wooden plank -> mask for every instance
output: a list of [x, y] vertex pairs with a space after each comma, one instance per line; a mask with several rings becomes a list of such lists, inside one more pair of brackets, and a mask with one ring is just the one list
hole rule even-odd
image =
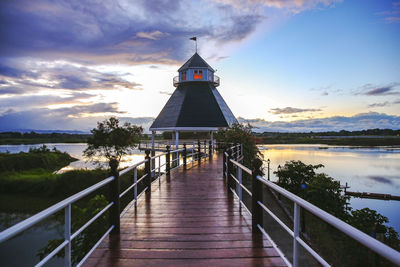
[[267, 258], [251, 258], [229, 259], [194, 259], [190, 260], [186, 259], [133, 259], [110, 259], [104, 260], [101, 258], [90, 258], [87, 262], [87, 266], [112, 267], [150, 266], [197, 266], [201, 267], [220, 266], [239, 267], [246, 266], [286, 266], [281, 258], [277, 257], [269, 257]]
[[222, 178], [221, 165], [221, 156], [210, 162], [204, 161], [200, 167], [196, 166], [186, 171], [180, 169], [172, 173], [169, 182], [163, 177], [160, 188], [157, 182], [153, 184], [151, 197], [140, 199], [137, 208], [131, 207], [121, 221], [121, 232], [119, 236], [107, 237], [94, 252], [84, 266], [216, 266], [244, 266], [248, 265], [263, 266], [286, 266], [273, 246], [259, 233], [253, 234], [251, 230], [251, 218], [247, 212], [238, 208], [238, 202], [227, 193], [225, 182]]
[[124, 249], [118, 248], [117, 254], [112, 250], [99, 248], [92, 254], [92, 258], [101, 257], [127, 259], [209, 259], [228, 258], [232, 259], [236, 258], [263, 257], [275, 257], [279, 256], [274, 248], [240, 248], [218, 249], [202, 249], [184, 250], [172, 249], [168, 250], [164, 249]]
[[[118, 242], [118, 248], [143, 249], [204, 249], [208, 249], [231, 248], [253, 248], [270, 247], [272, 246], [270, 242], [266, 240], [248, 241], [242, 241], [244, 240], [236, 241], [231, 241], [195, 242], [191, 241], [185, 242], [173, 242], [159, 241], [155, 242], [141, 241], [125, 241], [123, 240]], [[98, 247], [103, 248], [111, 248], [115, 247], [115, 243], [111, 242], [104, 242]]]

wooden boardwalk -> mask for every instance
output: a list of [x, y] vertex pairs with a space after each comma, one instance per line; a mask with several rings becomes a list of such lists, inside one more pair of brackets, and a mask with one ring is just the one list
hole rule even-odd
[[251, 234], [251, 218], [244, 210], [240, 213], [237, 203], [232, 196], [228, 197], [225, 183], [222, 177], [222, 155], [214, 157], [211, 162], [203, 161], [201, 167], [195, 166], [185, 171], [181, 169], [172, 172], [170, 181], [166, 181], [164, 176], [160, 187], [154, 182], [150, 198], [143, 197], [139, 202], [137, 210], [133, 207], [128, 211], [121, 221], [121, 235], [110, 238], [106, 238], [86, 262], [84, 266], [286, 266], [270, 243], [259, 234]]

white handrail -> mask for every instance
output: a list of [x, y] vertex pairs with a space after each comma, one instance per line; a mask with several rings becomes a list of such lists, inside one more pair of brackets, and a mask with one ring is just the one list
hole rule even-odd
[[271, 182], [260, 176], [258, 176], [257, 179], [267, 186], [271, 188], [279, 193], [285, 197], [291, 200], [313, 214], [359, 242], [368, 248], [379, 254], [385, 258], [389, 260], [395, 264], [400, 265], [400, 252], [395, 250], [383, 243], [375, 239], [361, 231], [330, 214], [310, 203], [290, 192]]
[[[292, 193], [269, 181], [265, 178], [257, 175], [257, 180], [261, 182], [270, 188], [292, 201], [297, 205], [312, 213], [317, 217], [336, 228], [340, 231], [347, 235], [381, 256], [395, 264], [400, 266], [400, 253], [383, 243], [359, 230], [343, 221], [330, 214]], [[294, 232], [281, 222], [278, 217], [274, 214], [259, 201], [258, 204], [292, 236], [298, 244], [302, 245], [306, 250], [310, 252], [313, 257], [319, 261], [322, 265], [327, 266], [328, 264], [324, 259], [311, 248], [298, 236], [294, 237]], [[224, 152], [227, 160], [239, 168], [245, 171], [251, 175], [252, 171], [233, 159], [229, 159], [228, 154]], [[243, 188], [241, 183], [233, 174], [229, 174], [229, 170], [227, 168], [227, 173]], [[294, 261], [296, 267], [298, 262]], [[229, 149], [235, 148], [234, 146]]]
[[[75, 232], [71, 234], [70, 228], [71, 216], [70, 210], [71, 208], [71, 204], [113, 181], [115, 177], [111, 176], [67, 198], [13, 226], [0, 232], [0, 243], [9, 239], [15, 236], [46, 218], [63, 209], [65, 209], [65, 240], [61, 244], [38, 263], [37, 266], [42, 266], [62, 249], [66, 248], [65, 266], [71, 266], [71, 259], [70, 251], [71, 241], [103, 214], [115, 203], [111, 202]], [[148, 173], [144, 174], [140, 179], [137, 179], [137, 167], [147, 162], [150, 159], [145, 159], [119, 172], [119, 177], [133, 170], [134, 170], [134, 183], [124, 190], [119, 196], [120, 199], [131, 190], [134, 189], [134, 199], [130, 205], [135, 204], [135, 208], [138, 198], [147, 190], [151, 190], [148, 186], [137, 196], [137, 186], [144, 178], [148, 176]], [[82, 265], [83, 263], [97, 247], [100, 243], [110, 232], [114, 228], [113, 224], [78, 264], [78, 266]], [[159, 172], [158, 177], [160, 183], [161, 176], [160, 174], [162, 166], [166, 165], [166, 163], [161, 164], [161, 157], [167, 155], [168, 151], [150, 158], [151, 159], [159, 158], [158, 163], [158, 167]], [[175, 150], [169, 151], [169, 153], [177, 153], [184, 151], [184, 148], [180, 148]], [[179, 157], [171, 161], [177, 161], [177, 167], [170, 169], [172, 170], [183, 165], [183, 163], [179, 165]], [[195, 149], [195, 145], [193, 144], [192, 148], [187, 150], [191, 150], [192, 162]], [[121, 218], [128, 210], [126, 207], [120, 215]], [[155, 168], [150, 171], [154, 171], [158, 168], [155, 166]], [[204, 146], [205, 150], [208, 146]]]
[[110, 176], [112, 177], [107, 178], [100, 182], [82, 191], [73, 195], [62, 201], [32, 216], [17, 224], [6, 229], [0, 233], [0, 243], [9, 239], [27, 229], [37, 223], [69, 205], [83, 197], [91, 193], [109, 183], [114, 180], [114, 176]]

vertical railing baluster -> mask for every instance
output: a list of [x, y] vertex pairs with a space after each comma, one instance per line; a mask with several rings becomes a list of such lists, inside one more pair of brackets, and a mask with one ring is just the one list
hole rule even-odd
[[232, 159], [232, 149], [230, 149], [228, 150], [227, 165], [227, 190], [228, 194], [231, 194], [231, 189], [230, 191], [231, 185], [231, 175], [233, 172], [233, 163], [229, 160]]
[[182, 153], [183, 157], [183, 165], [185, 171], [187, 168], [187, 152], [186, 143], [184, 143], [183, 146], [183, 155]]
[[197, 158], [199, 166], [201, 163], [201, 155], [200, 157], [201, 153], [201, 147], [200, 140], [198, 140], [198, 154]]
[[146, 150], [145, 153], [146, 154], [145, 159], [146, 159], [145, 166], [145, 172], [147, 175], [146, 179], [145, 179], [147, 187], [148, 187], [146, 194], [146, 196], [150, 197], [151, 193], [151, 185], [152, 179], [151, 170], [152, 168], [151, 163], [150, 150]]
[[263, 188], [262, 184], [257, 178], [257, 176], [262, 175], [261, 171], [262, 161], [258, 159], [254, 159], [256, 160], [253, 160], [252, 181], [252, 232], [255, 233], [259, 231], [257, 225], [259, 225], [263, 228], [263, 216], [262, 212], [263, 212], [261, 207], [258, 203], [258, 201], [263, 202], [263, 195], [262, 188]]
[[204, 153], [205, 157], [207, 153], [207, 143], [205, 139], [204, 141]]
[[212, 149], [212, 142], [213, 141], [209, 140], [209, 148], [208, 146], [209, 154], [209, 159], [212, 159], [213, 150]]
[[133, 177], [133, 181], [135, 185], [134, 188], [134, 206], [136, 210], [137, 207], [137, 187], [138, 185], [136, 184], [137, 182], [137, 169], [135, 166], [133, 170], [134, 172]]
[[299, 265], [299, 257], [298, 242], [296, 238], [299, 236], [300, 224], [300, 207], [295, 201], [294, 206], [294, 225], [293, 234], [294, 232], [293, 241], [293, 267], [298, 267]]
[[119, 199], [120, 191], [119, 174], [118, 170], [118, 166], [119, 162], [117, 160], [113, 159], [109, 161], [109, 164], [111, 169], [111, 173], [114, 177], [113, 181], [111, 181], [109, 185], [110, 197], [110, 201], [108, 202], [113, 202], [113, 204], [110, 208], [109, 218], [110, 222], [110, 226], [114, 226], [113, 231], [112, 229], [111, 234], [115, 235], [119, 235], [120, 233], [120, 197]]
[[70, 267], [71, 265], [71, 204], [68, 204], [65, 208], [65, 225], [64, 236], [66, 241], [68, 241], [68, 244], [66, 245], [64, 251], [65, 249], [64, 266], [66, 267]]
[[161, 156], [159, 156], [158, 159], [158, 172], [159, 186], [161, 182]]
[[226, 163], [227, 158], [225, 152], [226, 154], [226, 150], [224, 150], [223, 153], [223, 179], [226, 180], [226, 167], [227, 161]]
[[191, 161], [192, 163], [192, 167], [194, 165], [195, 157], [195, 142], [193, 142], [192, 147], [192, 156], [191, 154], [192, 159]]
[[237, 176], [239, 182], [238, 193], [240, 201], [239, 202], [239, 209], [241, 212], [242, 206], [242, 186], [241, 188], [242, 182], [242, 168], [238, 166], [237, 169], [237, 174], [238, 178]]
[[166, 175], [168, 179], [170, 176], [170, 147], [168, 144], [166, 147], [167, 151], [166, 156]]

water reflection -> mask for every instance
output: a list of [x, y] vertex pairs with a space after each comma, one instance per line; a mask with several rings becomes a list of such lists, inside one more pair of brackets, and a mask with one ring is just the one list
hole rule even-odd
[[[353, 191], [383, 193], [395, 195], [400, 195], [400, 148], [396, 147], [361, 148], [347, 147], [342, 147], [323, 145], [264, 145], [260, 147], [265, 160], [269, 158], [271, 161], [270, 165], [271, 169], [271, 180], [276, 181], [277, 177], [272, 172], [277, 170], [278, 165], [284, 165], [286, 161], [295, 160], [300, 160], [307, 164], [322, 164], [326, 167], [318, 171], [326, 173], [343, 184], [348, 183], [350, 187], [349, 191]], [[356, 209], [360, 209], [366, 207], [376, 210], [390, 219], [390, 224], [400, 233], [400, 201], [389, 201], [351, 198], [351, 206]]]
[[[107, 158], [96, 158], [94, 159], [100, 163], [96, 163], [89, 161], [83, 156], [83, 152], [87, 147], [87, 143], [80, 143], [68, 144], [59, 143], [55, 144], [45, 144], [49, 149], [55, 148], [60, 151], [69, 153], [73, 157], [79, 160], [72, 162], [68, 165], [57, 171], [57, 173], [61, 173], [67, 171], [78, 169], [94, 169], [100, 167], [107, 167]], [[134, 149], [130, 155], [123, 156], [120, 163], [120, 167], [124, 168], [141, 161], [144, 159], [145, 153], [142, 151]], [[0, 153], [10, 152], [11, 153], [28, 152], [30, 148], [40, 148], [43, 144], [32, 144], [34, 145], [0, 145]]]

